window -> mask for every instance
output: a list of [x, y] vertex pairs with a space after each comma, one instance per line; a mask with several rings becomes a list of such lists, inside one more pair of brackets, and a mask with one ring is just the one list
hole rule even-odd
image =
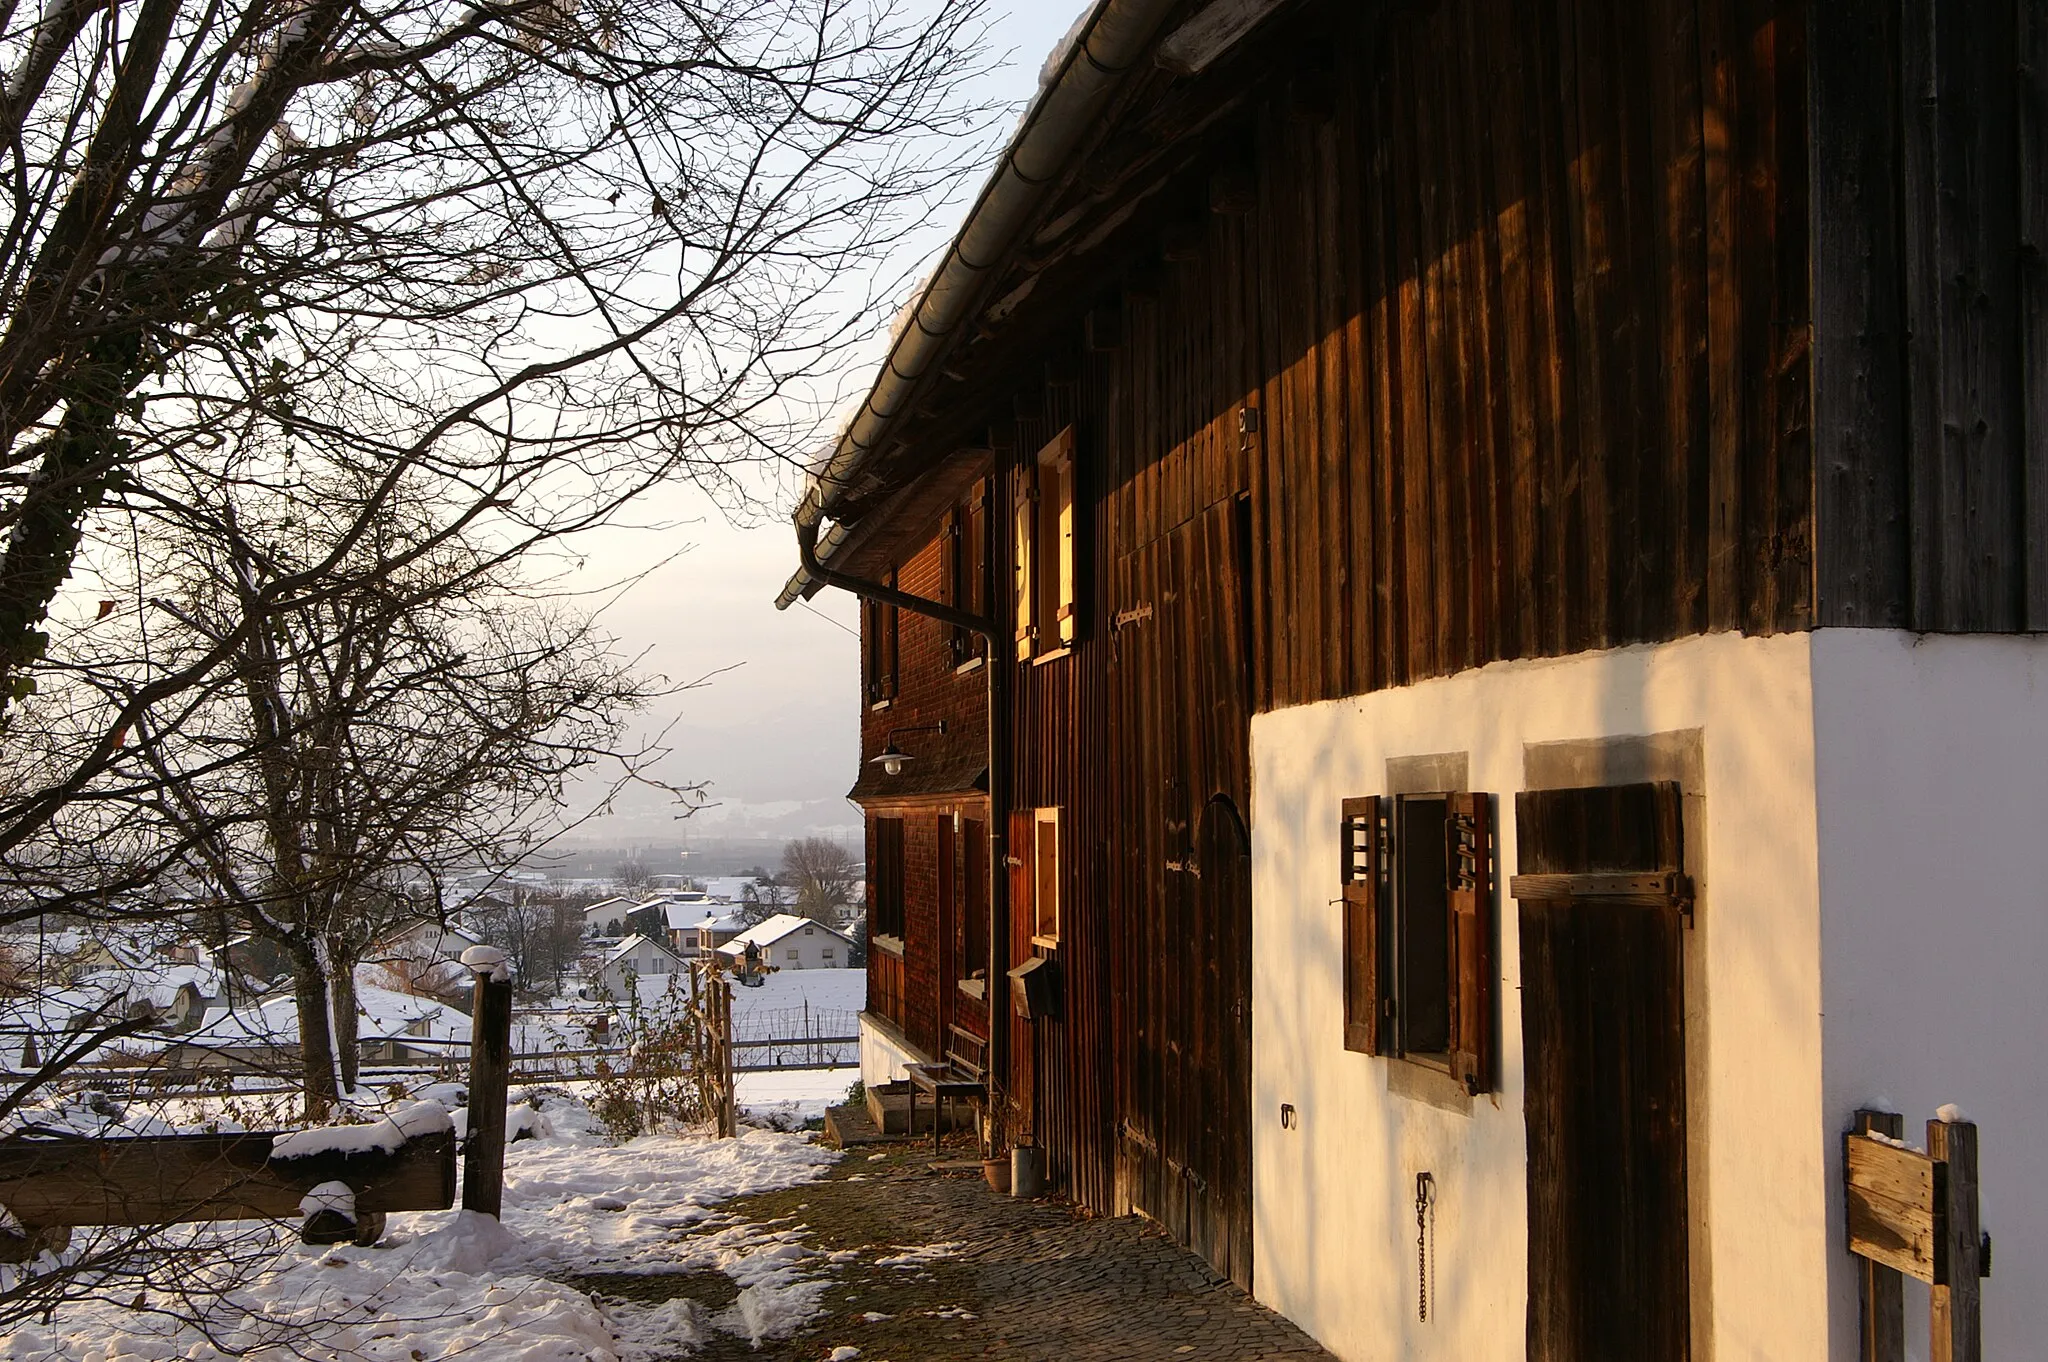
[[[898, 608], [870, 598], [862, 598], [862, 625], [865, 701], [871, 706], [883, 705], [893, 700], [897, 692], [898, 660]], [[892, 587], [896, 585], [896, 575], [891, 571], [885, 582]]]
[[789, 961], [797, 961], [801, 959], [801, 951], [797, 948], [788, 948], [785, 952], [785, 959]]
[[[948, 603], [973, 615], [985, 617], [989, 612], [987, 582], [988, 536], [986, 483], [978, 483], [972, 495], [949, 516], [944, 543]], [[986, 652], [986, 638], [972, 630], [954, 627], [950, 637], [951, 657], [956, 668], [969, 666], [982, 660]]]
[[870, 919], [875, 935], [901, 939], [904, 928], [903, 873], [904, 829], [901, 817], [877, 817], [874, 823], [874, 853], [870, 877]]
[[1413, 1060], [1446, 1070], [1476, 1094], [1493, 1086], [1493, 854], [1490, 795], [1460, 792], [1346, 799], [1342, 807], [1344, 1045], [1349, 1050]]
[[836, 955], [835, 947], [825, 945], [822, 949], [822, 958], [829, 960], [834, 959]]
[[1033, 817], [1033, 938], [1036, 943], [1057, 946], [1060, 934], [1059, 891], [1059, 809], [1042, 808], [1035, 811]]
[[1072, 644], [1079, 634], [1076, 607], [1075, 495], [1076, 486], [1073, 430], [1069, 428], [1043, 448], [1019, 471], [1013, 512], [1016, 655], [1020, 661], [1046, 656]]

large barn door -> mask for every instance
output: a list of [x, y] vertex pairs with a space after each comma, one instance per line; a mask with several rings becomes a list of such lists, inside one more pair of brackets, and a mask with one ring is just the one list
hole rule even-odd
[[1519, 903], [1528, 1149], [1529, 1282], [1527, 1338], [1529, 1362], [1683, 1362], [1690, 1351], [1681, 910], [1684, 901], [1677, 785], [1667, 783], [1523, 793], [1517, 797], [1519, 865], [1512, 889]]
[[1248, 775], [1240, 526], [1227, 501], [1119, 561], [1114, 580], [1118, 806], [1126, 833], [1113, 918], [1118, 1202], [1150, 1217], [1221, 1271], [1248, 1286], [1251, 1278], [1250, 1163], [1250, 931], [1249, 844], [1241, 814]]

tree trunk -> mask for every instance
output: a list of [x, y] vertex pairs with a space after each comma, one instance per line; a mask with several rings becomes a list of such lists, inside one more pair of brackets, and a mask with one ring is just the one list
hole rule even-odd
[[305, 1095], [305, 1114], [308, 1122], [322, 1122], [334, 1111], [339, 1099], [326, 976], [319, 955], [308, 945], [293, 944], [291, 957], [300, 1039], [301, 1072]]
[[358, 1086], [360, 1070], [359, 1019], [354, 974], [356, 962], [355, 953], [330, 940], [328, 956], [332, 973], [331, 992], [333, 1015], [332, 1035], [340, 1060], [339, 1066], [345, 1091], [351, 1092]]

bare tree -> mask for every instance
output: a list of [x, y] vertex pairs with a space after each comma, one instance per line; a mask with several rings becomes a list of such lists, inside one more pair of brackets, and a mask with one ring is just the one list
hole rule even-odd
[[[686, 478], [730, 502], [750, 475], [808, 451], [845, 350], [869, 336], [897, 282], [871, 270], [977, 152], [972, 94], [980, 0], [932, 0], [916, 13], [837, 0], [274, 0], [45, 0], [0, 11], [0, 461], [0, 874], [10, 883], [0, 925], [48, 913], [178, 917], [204, 901], [252, 927], [293, 963], [313, 1106], [349, 1087], [348, 989], [365, 922], [439, 908], [434, 868], [496, 836], [513, 856], [581, 753], [604, 748], [637, 683], [609, 668], [588, 624], [535, 607], [507, 565], [600, 524], [647, 487]], [[111, 1282], [149, 1282], [162, 1263], [135, 1234], [113, 1233], [62, 1272], [0, 1284], [0, 1326]], [[31, 1076], [13, 1102], [91, 1052]]]
[[781, 881], [794, 892], [793, 911], [810, 919], [836, 924], [852, 901], [857, 882], [856, 863], [851, 853], [840, 843], [824, 838], [810, 837], [792, 841], [785, 846]]
[[[0, 175], [10, 208], [0, 247], [0, 707], [30, 693], [56, 636], [45, 625], [59, 589], [113, 512], [135, 509], [223, 475], [293, 481], [293, 448], [247, 449], [259, 425], [384, 473], [383, 496], [426, 478], [448, 513], [416, 553], [488, 525], [505, 549], [600, 523], [643, 488], [683, 476], [729, 496], [744, 466], [788, 460], [812, 440], [820, 391], [848, 345], [866, 337], [887, 288], [869, 272], [972, 152], [952, 135], [977, 125], [960, 91], [972, 74], [981, 0], [938, 0], [920, 15], [832, 0], [258, 0], [48, 0], [0, 8]], [[353, 550], [368, 521], [321, 557], [264, 583], [271, 601], [317, 591]], [[187, 678], [169, 673], [105, 726], [111, 738]], [[0, 811], [0, 846], [47, 813], [41, 806]]]
[[[299, 1046], [309, 1114], [319, 1116], [354, 1087], [357, 1057], [354, 970], [372, 943], [403, 922], [444, 918], [440, 884], [457, 867], [478, 862], [512, 864], [561, 826], [563, 782], [601, 757], [618, 756], [629, 779], [646, 753], [618, 746], [625, 718], [655, 691], [616, 659], [590, 621], [530, 599], [491, 553], [446, 541], [435, 555], [393, 566], [389, 546], [417, 542], [432, 503], [382, 507], [356, 552], [378, 564], [285, 611], [263, 604], [265, 583], [295, 569], [300, 552], [323, 553], [335, 526], [356, 524], [363, 492], [335, 480], [318, 505], [260, 490], [216, 493], [211, 515], [162, 522], [136, 566], [165, 591], [148, 613], [150, 658], [169, 668], [237, 641], [203, 686], [186, 689], [176, 710], [151, 709], [121, 741], [133, 779], [68, 808], [41, 841], [43, 873], [58, 879], [104, 867], [110, 835], [157, 851], [287, 960], [297, 994]], [[133, 682], [113, 660], [139, 642], [139, 631], [112, 631], [77, 670], [51, 669], [60, 686], [28, 707], [44, 740], [63, 742], [68, 723], [87, 727], [101, 706], [92, 685]]]
[[737, 915], [746, 926], [753, 926], [794, 908], [796, 899], [795, 891], [783, 885], [777, 877], [765, 871], [755, 871], [751, 882], [742, 887]]

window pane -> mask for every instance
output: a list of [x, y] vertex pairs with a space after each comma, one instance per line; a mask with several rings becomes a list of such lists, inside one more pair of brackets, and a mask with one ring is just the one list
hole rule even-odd
[[1441, 796], [1409, 796], [1399, 800], [1400, 842], [1398, 865], [1399, 1005], [1397, 1011], [1402, 1051], [1419, 1054], [1442, 1054], [1449, 1048], [1449, 919], [1445, 840], [1446, 800]]

